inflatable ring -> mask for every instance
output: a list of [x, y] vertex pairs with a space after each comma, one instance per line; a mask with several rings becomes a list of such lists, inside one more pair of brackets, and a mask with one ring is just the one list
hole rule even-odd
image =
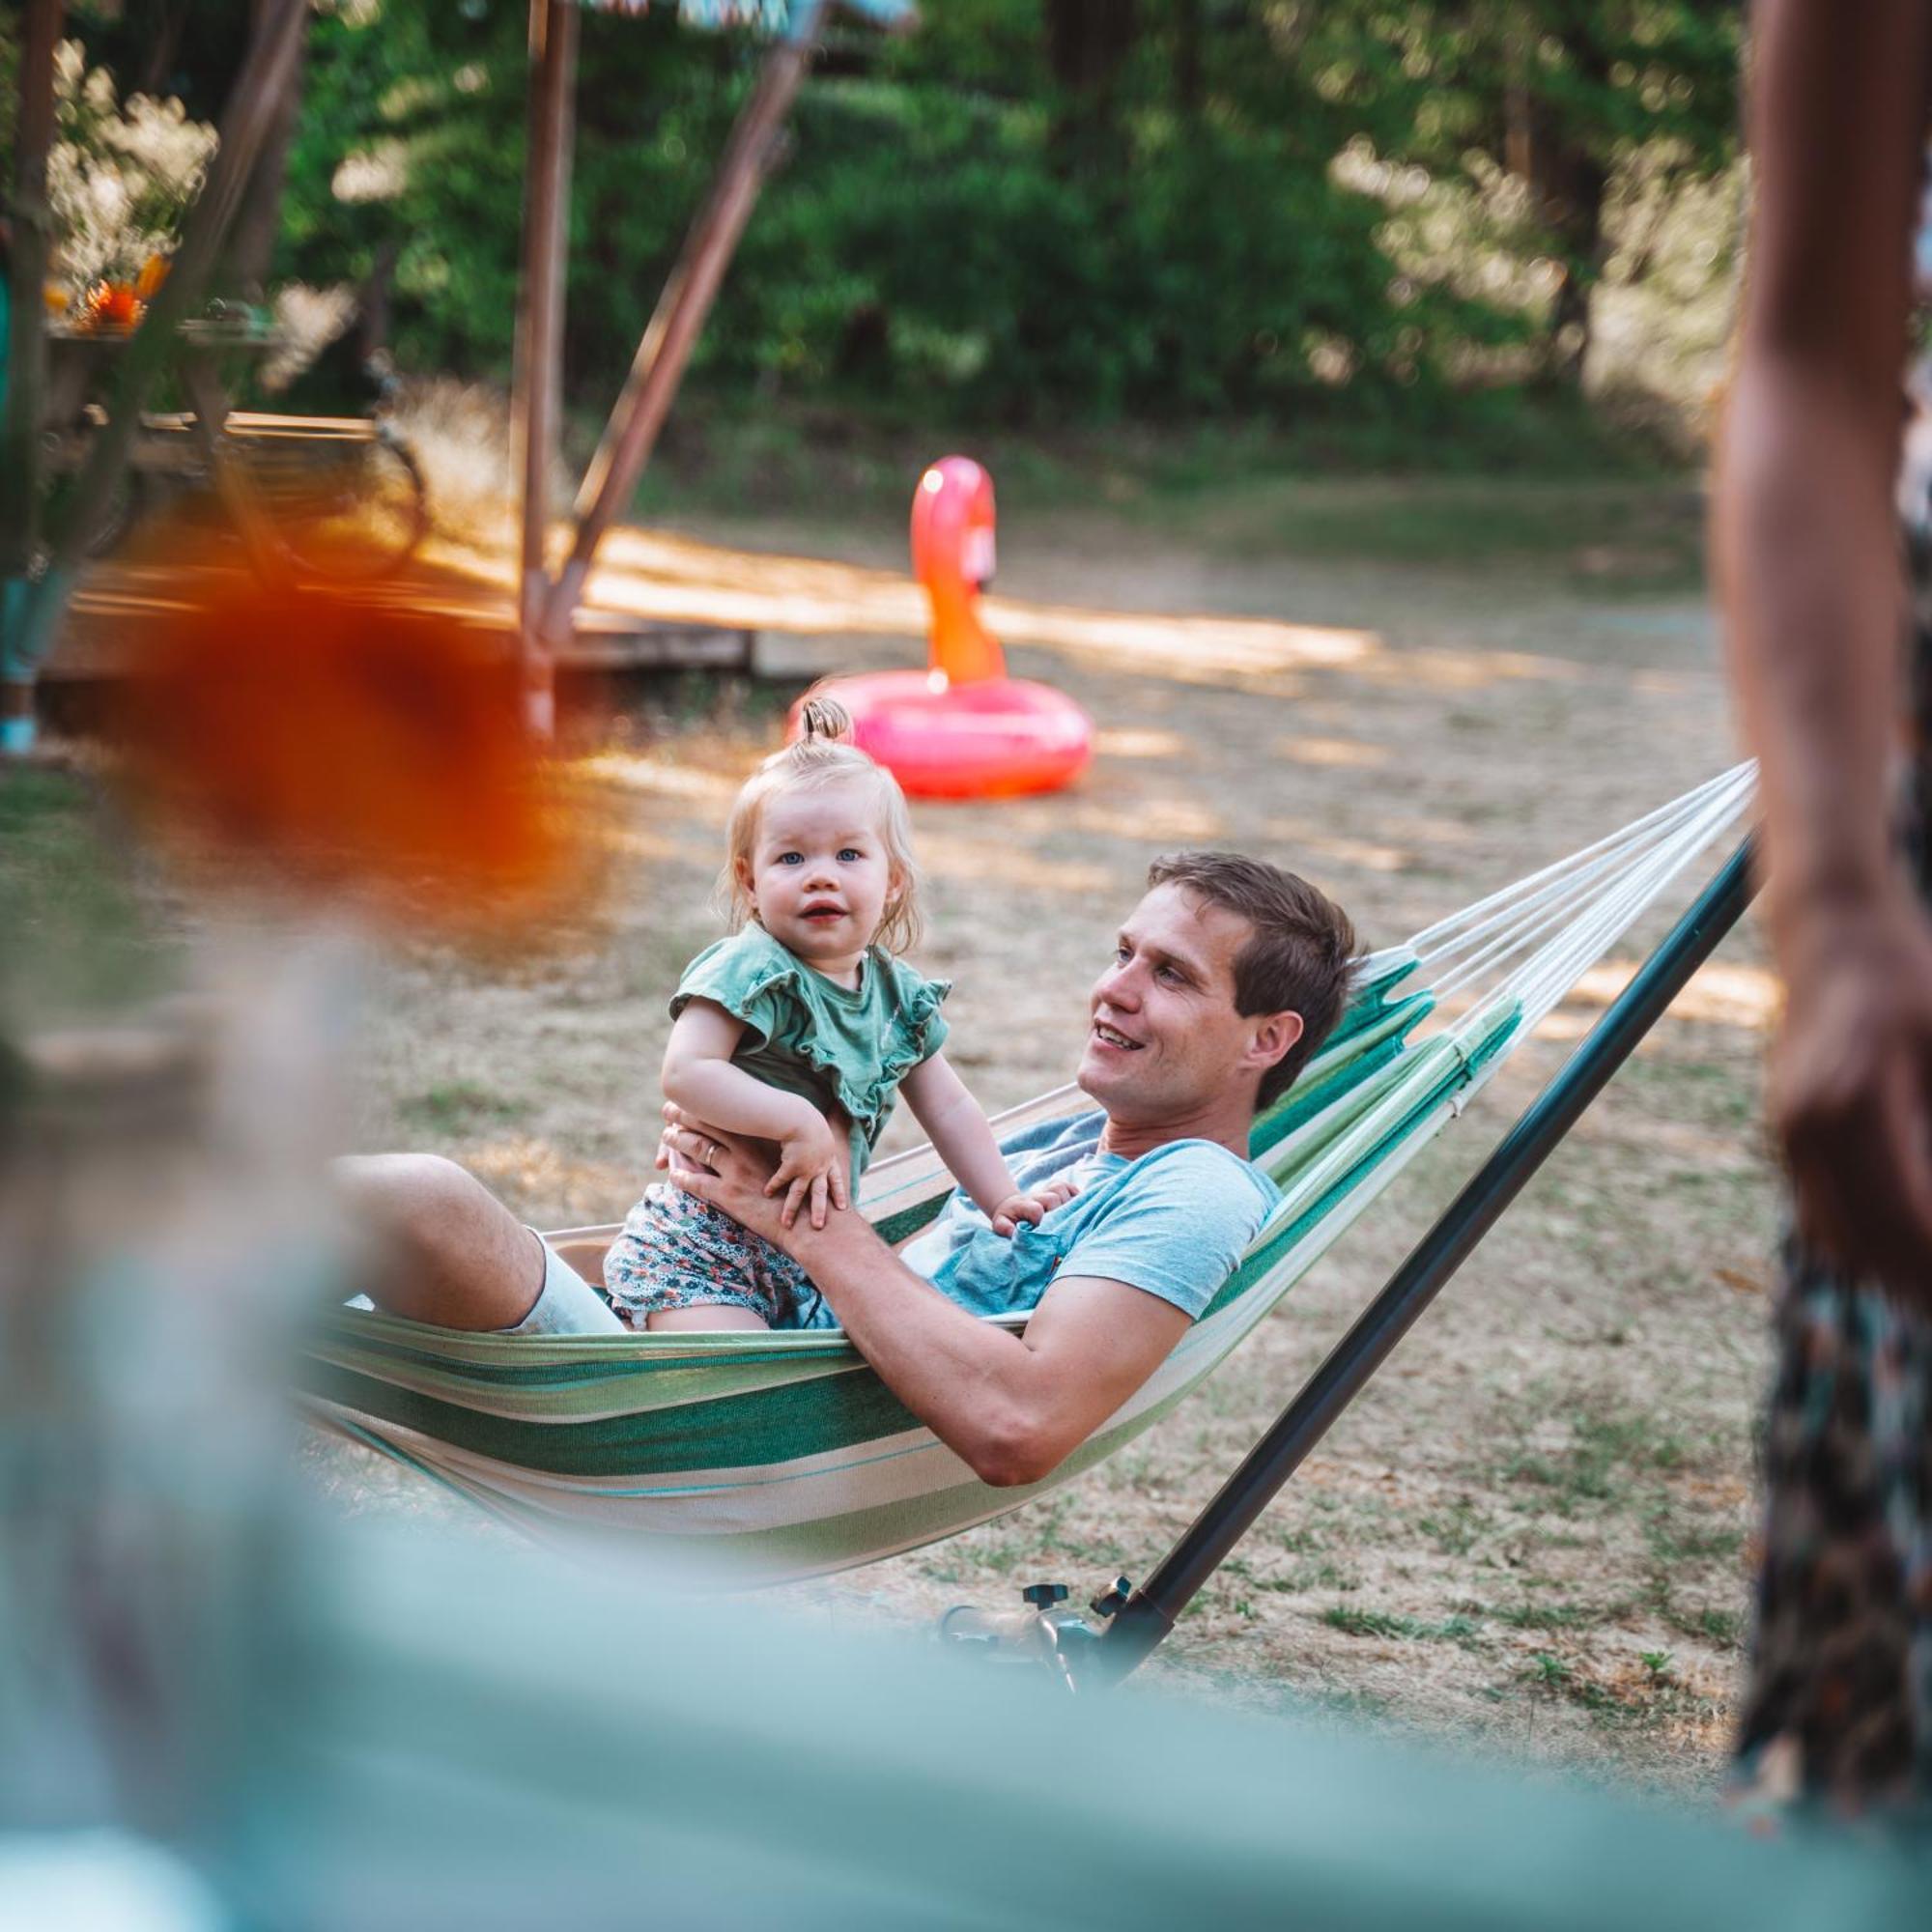
[[[928, 668], [884, 671], [836, 680], [826, 688], [853, 717], [852, 740], [896, 776], [907, 794], [934, 798], [1006, 797], [1055, 790], [1075, 779], [1091, 760], [1093, 727], [1085, 713], [1069, 697], [1046, 685], [1007, 677], [1002, 649], [978, 617], [979, 597], [995, 565], [992, 480], [980, 465], [967, 458], [950, 455], [926, 469], [915, 493], [911, 528], [913, 569], [931, 605]], [[799, 734], [799, 707], [793, 707], [789, 736]]]
[[[907, 795], [935, 798], [1009, 797], [1055, 790], [1068, 783], [1085, 769], [1092, 755], [1092, 725], [1085, 713], [1066, 695], [1039, 683], [1002, 677], [952, 686], [928, 671], [901, 668], [840, 679], [827, 688], [852, 716], [852, 741], [895, 774]], [[790, 736], [798, 735], [795, 708]]]

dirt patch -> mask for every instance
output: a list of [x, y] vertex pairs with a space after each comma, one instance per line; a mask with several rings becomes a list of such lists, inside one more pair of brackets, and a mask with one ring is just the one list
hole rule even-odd
[[[1296, 1702], [1477, 1733], [1512, 1751], [1619, 1766], [1647, 1778], [1707, 1787], [1720, 1765], [1746, 1606], [1750, 1421], [1760, 1381], [1773, 1188], [1756, 1135], [1756, 1068], [1772, 999], [1754, 936], [1733, 938], [1255, 1531], [1151, 1666], [1151, 1675], [1259, 1703]], [[1097, 721], [1101, 753], [1084, 785], [1062, 799], [916, 810], [933, 936], [918, 963], [955, 980], [953, 1056], [987, 1107], [1008, 1105], [1066, 1077], [1090, 982], [1152, 853], [1179, 843], [1241, 846], [1304, 869], [1350, 905], [1370, 943], [1391, 941], [1690, 787], [1736, 756], [1710, 629], [1695, 597], [1650, 600], [1574, 569], [1268, 553], [1264, 500], [1217, 535], [1210, 501], [1181, 529], [1091, 512], [1001, 534], [1013, 670], [1063, 685]], [[538, 1225], [617, 1218], [646, 1172], [667, 994], [681, 962], [717, 929], [706, 905], [730, 790], [778, 733], [769, 701], [660, 735], [645, 724], [579, 764], [611, 830], [611, 893], [579, 931], [488, 970], [430, 950], [393, 959], [372, 1010], [361, 1142], [435, 1148], [468, 1162]], [[1615, 988], [1616, 968], [1597, 978], [1194, 1400], [1129, 1450], [1054, 1497], [935, 1548], [783, 1595], [838, 1614], [923, 1620], [954, 1601], [1006, 1602], [1022, 1581], [1058, 1577], [1086, 1596], [1119, 1571], [1144, 1577]], [[816, 598], [811, 634], [767, 638], [768, 665], [791, 677], [908, 660], [919, 646], [877, 613], [904, 609], [895, 537], [769, 524], [683, 532], [674, 552], [640, 535], [619, 560], [646, 598], [700, 612], [708, 591]]]

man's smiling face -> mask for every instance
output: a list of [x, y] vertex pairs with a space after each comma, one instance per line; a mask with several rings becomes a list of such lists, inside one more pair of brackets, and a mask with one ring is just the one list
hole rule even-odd
[[1257, 1023], [1236, 1012], [1235, 964], [1253, 928], [1242, 916], [1205, 901], [1179, 884], [1163, 884], [1149, 891], [1121, 930], [1113, 962], [1092, 990], [1090, 1028], [1076, 1081], [1122, 1126], [1179, 1126], [1221, 1104], [1251, 1060]]

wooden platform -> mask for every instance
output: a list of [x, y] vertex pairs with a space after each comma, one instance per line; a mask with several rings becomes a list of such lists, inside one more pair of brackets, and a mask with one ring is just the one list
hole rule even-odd
[[[156, 565], [107, 562], [89, 568], [70, 606], [59, 640], [40, 671], [43, 686], [82, 686], [128, 675], [138, 665], [142, 632], [148, 622], [193, 606], [208, 587], [208, 572], [189, 579], [182, 570]], [[586, 608], [578, 613], [574, 638], [554, 654], [559, 673], [621, 673], [705, 668], [750, 675], [755, 671], [758, 632], [753, 628], [640, 618], [628, 613]], [[420, 570], [393, 581], [352, 587], [375, 609], [400, 606], [440, 612], [497, 639], [507, 658], [516, 645], [515, 611], [494, 587], [452, 570]]]

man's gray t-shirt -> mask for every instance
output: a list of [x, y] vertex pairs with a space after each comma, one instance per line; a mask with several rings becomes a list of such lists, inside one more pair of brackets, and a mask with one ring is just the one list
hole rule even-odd
[[935, 1225], [904, 1248], [901, 1259], [950, 1298], [977, 1316], [1024, 1312], [1036, 1305], [1058, 1274], [1121, 1280], [1198, 1317], [1221, 1287], [1280, 1195], [1263, 1172], [1220, 1145], [1201, 1139], [1176, 1140], [1132, 1160], [1098, 1151], [1107, 1117], [1097, 1110], [1026, 1129], [1002, 1144], [1017, 1187], [1023, 1192], [1077, 1170], [1082, 1191], [1034, 1228], [1023, 1223], [1010, 1239], [993, 1234], [981, 1210], [960, 1190], [952, 1197]]

